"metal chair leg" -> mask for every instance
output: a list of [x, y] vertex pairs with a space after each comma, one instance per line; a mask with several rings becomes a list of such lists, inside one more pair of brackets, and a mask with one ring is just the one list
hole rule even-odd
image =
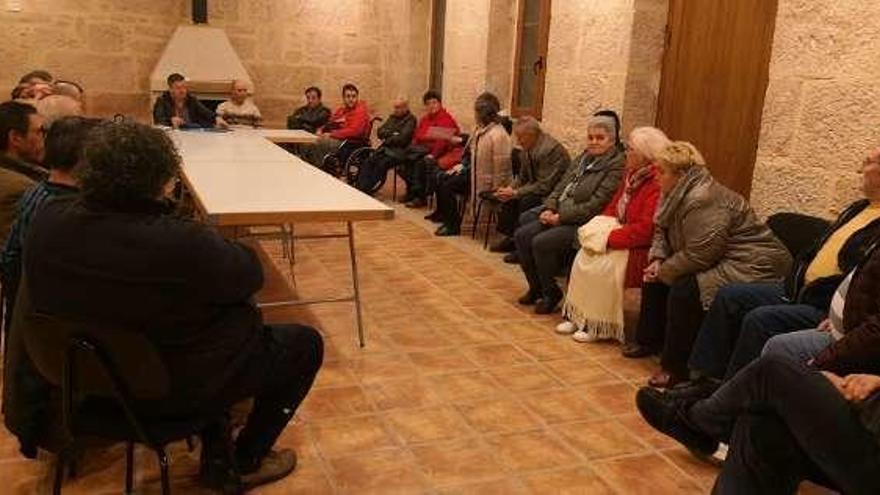
[[164, 495], [170, 495], [170, 483], [168, 471], [168, 461], [167, 456], [163, 448], [157, 448], [156, 452], [160, 468], [161, 477], [162, 493]]
[[393, 166], [393, 174], [392, 197], [392, 201], [396, 202], [397, 200], [397, 189], [398, 175], [398, 171], [397, 166]]
[[53, 495], [61, 495], [61, 488], [63, 481], [64, 470], [66, 462], [67, 453], [67, 449], [62, 449], [57, 456], [54, 476], [53, 491]]
[[126, 449], [126, 463], [125, 486], [125, 491], [126, 495], [133, 494], [133, 482], [134, 446], [133, 442], [128, 442]]
[[495, 213], [494, 207], [490, 210], [485, 231], [484, 242], [484, 249], [488, 248], [489, 239], [490, 235], [490, 231]]
[[477, 205], [474, 217], [474, 223], [472, 229], [472, 239], [476, 239], [477, 232], [481, 215], [482, 206], [483, 204], [482, 200], [477, 201]]

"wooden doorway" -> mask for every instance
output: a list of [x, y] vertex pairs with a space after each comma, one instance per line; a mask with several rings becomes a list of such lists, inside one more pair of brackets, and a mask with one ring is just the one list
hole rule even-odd
[[517, 26], [512, 105], [511, 112], [514, 117], [529, 115], [541, 120], [542, 113], [547, 57], [551, 7], [551, 0], [520, 0]]
[[432, 5], [430, 60], [429, 88], [437, 91], [442, 92], [444, 50], [445, 35], [446, 0], [433, 0]]
[[657, 125], [673, 139], [691, 141], [703, 153], [714, 176], [724, 184], [748, 198], [750, 191], [768, 77], [768, 70], [777, 10], [777, 0], [669, 0], [669, 14], [657, 114]]

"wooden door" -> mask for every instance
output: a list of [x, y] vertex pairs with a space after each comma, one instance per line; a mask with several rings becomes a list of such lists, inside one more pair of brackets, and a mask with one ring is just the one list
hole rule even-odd
[[778, 0], [669, 0], [669, 12], [666, 50], [664, 56], [656, 124], [673, 139], [690, 141], [703, 153], [714, 176], [724, 184], [748, 198], [750, 191], [760, 128]]
[[544, 81], [546, 73], [551, 4], [550, 0], [520, 0], [517, 26], [516, 47], [514, 66], [514, 79], [511, 112], [514, 117], [530, 115], [540, 119], [542, 112], [544, 89]]
[[432, 5], [431, 38], [431, 46], [430, 44], [431, 56], [429, 82], [429, 88], [442, 93], [443, 66], [445, 35], [446, 0], [433, 0]]

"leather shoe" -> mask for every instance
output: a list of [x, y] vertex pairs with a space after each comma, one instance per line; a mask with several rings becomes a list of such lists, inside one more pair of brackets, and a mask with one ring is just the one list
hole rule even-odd
[[511, 264], [519, 264], [520, 260], [519, 261], [518, 253], [515, 251], [508, 253], [503, 257], [503, 261], [506, 263]]
[[490, 245], [489, 250], [492, 252], [512, 252], [515, 248], [515, 244], [512, 238], [508, 236], [504, 236], [504, 237], [495, 242]]
[[718, 442], [697, 428], [688, 417], [686, 405], [668, 397], [662, 392], [648, 387], [644, 387], [637, 392], [636, 404], [644, 420], [657, 430], [674, 439], [696, 454], [703, 456], [710, 456], [717, 450]]
[[424, 198], [416, 198], [406, 203], [405, 202], [405, 206], [409, 208], [419, 208], [424, 207], [428, 204]]
[[517, 302], [522, 305], [532, 305], [537, 303], [541, 298], [540, 292], [536, 291], [529, 290], [528, 292], [519, 298]]
[[627, 358], [642, 358], [651, 356], [657, 353], [654, 349], [647, 346], [643, 346], [638, 344], [632, 343], [625, 346], [622, 351], [622, 355]]
[[439, 211], [436, 211], [424, 216], [424, 219], [434, 222], [441, 222], [442, 220], [442, 216]]
[[554, 312], [561, 301], [562, 297], [557, 295], [552, 297], [544, 297], [536, 304], [534, 313], [542, 315], [549, 314]]
[[460, 229], [448, 226], [444, 224], [439, 227], [435, 232], [435, 236], [455, 236], [460, 235]]
[[695, 380], [680, 383], [666, 390], [666, 396], [672, 399], [693, 402], [710, 397], [721, 385], [721, 381], [717, 379], [703, 376]]

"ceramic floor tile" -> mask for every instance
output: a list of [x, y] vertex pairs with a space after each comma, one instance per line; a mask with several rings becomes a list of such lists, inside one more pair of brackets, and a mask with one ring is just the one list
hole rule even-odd
[[490, 481], [499, 477], [502, 473], [502, 466], [498, 463], [496, 453], [476, 439], [463, 439], [450, 442], [413, 447], [412, 452], [421, 468], [435, 486], [450, 485], [458, 485], [480, 481]]
[[419, 492], [428, 489], [428, 482], [426, 477], [416, 466], [414, 461], [405, 452], [394, 450], [371, 453], [337, 458], [330, 460], [330, 473], [340, 493], [347, 494], [398, 494]]
[[382, 449], [396, 446], [395, 442], [377, 416], [362, 416], [355, 418], [348, 418], [322, 421], [312, 425], [316, 444], [324, 456], [336, 456]]
[[499, 387], [489, 374], [483, 371], [473, 371], [426, 377], [433, 389], [437, 391], [448, 401], [455, 402], [484, 398], [498, 395], [500, 391]]
[[474, 430], [484, 434], [489, 433], [512, 432], [537, 429], [542, 426], [538, 419], [515, 400], [504, 398], [500, 399], [493, 399], [457, 406], [458, 410]]
[[645, 452], [649, 448], [625, 429], [619, 423], [612, 419], [603, 420], [587, 421], [554, 425], [553, 429], [571, 446], [590, 460], [606, 458]]
[[549, 423], [567, 422], [576, 420], [597, 418], [602, 414], [595, 404], [586, 398], [584, 393], [578, 390], [564, 389], [553, 391], [543, 391], [530, 394], [523, 399], [529, 409]]
[[535, 494], [580, 495], [610, 495], [616, 493], [603, 480], [587, 467], [578, 467], [561, 470], [531, 474], [523, 477], [524, 484]]
[[387, 419], [390, 426], [405, 443], [422, 443], [426, 442], [452, 439], [471, 434], [471, 430], [460, 412], [451, 407], [431, 407], [423, 409], [405, 409], [392, 411], [387, 414]]
[[364, 386], [366, 393], [376, 406], [378, 410], [384, 411], [401, 408], [417, 408], [440, 405], [443, 400], [428, 384], [424, 378], [400, 378], [392, 380], [386, 380], [369, 384]]
[[591, 359], [578, 358], [576, 359], [566, 359], [546, 361], [542, 364], [554, 375], [559, 378], [567, 385], [596, 384], [603, 383], [616, 382], [621, 380], [618, 376], [611, 373], [596, 361]]
[[367, 414], [373, 411], [373, 406], [359, 385], [333, 388], [323, 388], [312, 390], [306, 398], [302, 405], [301, 412], [309, 418], [328, 418]]
[[469, 359], [481, 366], [487, 367], [500, 366], [508, 366], [518, 364], [528, 363], [532, 361], [526, 354], [516, 347], [510, 344], [504, 343], [495, 343], [464, 348], [462, 351]]
[[585, 397], [592, 401], [604, 413], [610, 415], [616, 415], [636, 412], [635, 399], [636, 388], [627, 383], [615, 383], [613, 384], [579, 386], [576, 390], [582, 391]]
[[503, 434], [490, 437], [486, 440], [502, 464], [509, 469], [516, 472], [525, 472], [574, 465], [582, 462], [581, 458], [556, 437], [544, 431], [532, 431], [521, 433]]
[[538, 391], [551, 390], [563, 386], [562, 382], [547, 372], [543, 366], [539, 364], [526, 364], [522, 365], [518, 365], [494, 368], [488, 369], [487, 372], [503, 387], [511, 391], [523, 392], [524, 391]]
[[476, 368], [476, 364], [457, 348], [452, 347], [435, 351], [413, 352], [408, 354], [410, 360], [418, 371], [424, 375], [439, 374], [445, 374], [453, 372], [472, 370]]
[[623, 493], [634, 494], [655, 495], [659, 493], [694, 494], [701, 494], [705, 491], [696, 484], [694, 480], [679, 471], [670, 463], [666, 461], [656, 454], [643, 455], [604, 461], [597, 461], [591, 464], [591, 468], [612, 487]]

